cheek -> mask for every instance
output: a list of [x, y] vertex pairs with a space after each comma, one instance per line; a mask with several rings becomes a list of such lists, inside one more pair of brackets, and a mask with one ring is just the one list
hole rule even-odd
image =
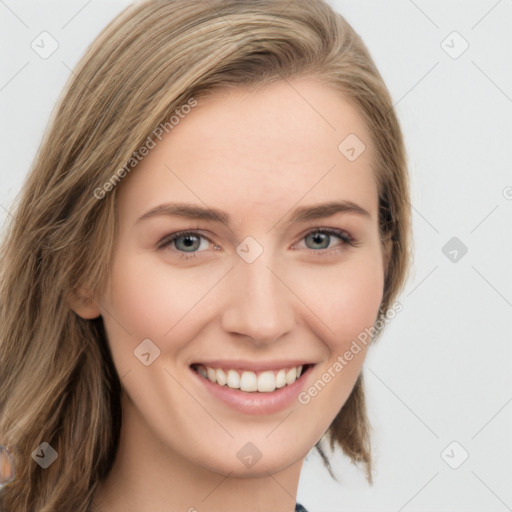
[[382, 261], [378, 252], [372, 252], [360, 253], [355, 257], [345, 263], [312, 270], [310, 274], [301, 279], [301, 297], [307, 297], [306, 302], [313, 312], [319, 325], [319, 333], [325, 333], [320, 336], [331, 352], [345, 351], [347, 346], [362, 332], [367, 328], [373, 325], [376, 319], [383, 294], [383, 287], [384, 279]]
[[366, 328], [374, 324], [383, 295], [383, 275], [378, 264], [371, 267], [367, 267], [361, 272], [350, 272], [339, 286], [337, 306], [337, 312], [331, 311], [334, 324], [334, 330], [340, 335], [338, 339], [345, 341], [349, 338], [353, 339]]
[[200, 266], [196, 268], [176, 268], [151, 258], [126, 251], [124, 257], [116, 259], [112, 276], [111, 294], [101, 302], [105, 305], [104, 320], [114, 357], [121, 367], [132, 365], [133, 350], [145, 339], [150, 339], [163, 353], [171, 350], [176, 354], [194, 335], [196, 330], [200, 328], [204, 313], [202, 308], [205, 298], [225, 272], [225, 269], [216, 269], [209, 272], [201, 271]]
[[[322, 326], [317, 327], [319, 334], [327, 350], [326, 358], [318, 368], [310, 384], [298, 397], [299, 403], [306, 407], [308, 414], [322, 419], [321, 427], [323, 433], [327, 429], [349, 396], [363, 365], [371, 339], [369, 334], [370, 328], [374, 325], [382, 298], [384, 277], [381, 259], [375, 255], [361, 253], [361, 258], [325, 271], [315, 279], [315, 286], [309, 285], [311, 301], [316, 305], [315, 313], [322, 321]], [[316, 433], [312, 429], [311, 436]]]
[[200, 299], [208, 288], [204, 280], [198, 282], [189, 270], [177, 270], [144, 256], [130, 255], [116, 262], [113, 278], [112, 294], [110, 300], [113, 309], [118, 316], [117, 320], [124, 325], [133, 337], [144, 337], [162, 339], [169, 330], [188, 314], [192, 314], [192, 308]]
[[134, 351], [144, 339], [149, 339], [161, 350], [161, 339], [176, 321], [173, 317], [176, 305], [173, 301], [176, 295], [168, 290], [164, 297], [165, 283], [158, 279], [154, 269], [147, 265], [140, 265], [144, 262], [135, 255], [131, 254], [120, 258], [116, 258], [113, 268], [110, 293], [101, 301], [104, 306], [103, 318], [113, 357], [118, 373], [122, 375], [139, 366], [134, 357]]

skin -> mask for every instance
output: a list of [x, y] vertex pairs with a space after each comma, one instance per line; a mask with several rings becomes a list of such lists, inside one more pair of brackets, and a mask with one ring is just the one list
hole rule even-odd
[[[369, 135], [357, 111], [337, 91], [312, 79], [281, 82], [257, 91], [239, 89], [218, 91], [203, 100], [177, 125], [118, 187], [119, 230], [113, 271], [107, 293], [93, 302], [75, 306], [75, 311], [85, 318], [103, 317], [115, 364], [122, 383], [123, 420], [120, 447], [112, 470], [95, 495], [96, 508], [104, 512], [176, 511], [225, 512], [293, 512], [303, 459], [327, 429], [351, 392], [366, 355], [366, 346], [306, 405], [295, 399], [290, 407], [273, 414], [245, 415], [212, 397], [188, 367], [191, 363], [209, 359], [238, 359], [266, 361], [300, 358], [315, 363], [304, 390], [320, 379], [347, 350], [360, 332], [374, 323], [382, 297], [384, 278], [384, 254], [379, 235], [377, 185], [371, 165], [372, 148]], [[232, 217], [231, 224], [161, 215], [138, 223], [137, 218], [161, 203], [178, 201], [222, 209]], [[353, 201], [370, 215], [346, 212], [304, 222], [286, 223], [296, 207], [341, 200]], [[197, 258], [186, 260], [178, 257], [187, 251], [183, 238], [158, 250], [158, 243], [167, 235], [188, 229], [206, 237], [193, 246]], [[337, 149], [340, 142], [352, 132], [366, 145], [366, 150], [352, 163]], [[263, 247], [263, 253], [250, 265], [236, 253], [236, 247], [249, 235]], [[135, 348], [147, 337], [159, 348], [161, 355], [146, 367], [134, 355]], [[357, 248], [331, 235], [322, 239], [306, 237], [317, 228], [343, 229], [358, 242]], [[241, 463], [236, 453], [249, 441], [263, 454], [260, 460], [250, 468]]]

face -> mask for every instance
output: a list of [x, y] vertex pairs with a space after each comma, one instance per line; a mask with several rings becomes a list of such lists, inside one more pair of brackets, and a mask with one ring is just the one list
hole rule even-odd
[[[217, 91], [197, 104], [118, 186], [118, 232], [115, 261], [107, 293], [100, 298], [101, 310], [114, 360], [123, 388], [123, 424], [144, 424], [144, 434], [159, 443], [163, 453], [178, 456], [205, 469], [242, 476], [278, 471], [302, 459], [322, 436], [350, 394], [366, 355], [367, 346], [353, 341], [375, 321], [383, 293], [383, 254], [378, 230], [378, 187], [371, 167], [371, 139], [356, 110], [330, 87], [310, 79], [288, 83], [280, 82], [255, 92], [246, 90]], [[349, 134], [354, 134], [367, 148], [338, 146]], [[261, 457], [254, 466], [249, 457]]]

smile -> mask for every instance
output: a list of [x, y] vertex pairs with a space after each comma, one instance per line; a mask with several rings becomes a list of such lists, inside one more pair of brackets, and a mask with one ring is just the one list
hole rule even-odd
[[288, 368], [284, 368], [272, 370], [256, 371], [235, 369], [215, 368], [200, 364], [194, 364], [191, 368], [207, 380], [220, 386], [226, 386], [232, 389], [239, 390], [248, 393], [268, 393], [293, 384], [307, 369], [308, 365], [301, 365]]

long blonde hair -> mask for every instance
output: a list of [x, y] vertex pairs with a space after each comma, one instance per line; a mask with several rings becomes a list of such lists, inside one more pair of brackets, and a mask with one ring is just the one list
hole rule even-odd
[[[385, 311], [398, 294], [408, 269], [410, 213], [406, 156], [400, 127], [385, 85], [363, 42], [343, 17], [322, 0], [217, 0], [209, 3], [193, 0], [151, 0], [129, 6], [102, 31], [78, 64], [60, 98], [6, 230], [0, 252], [0, 443], [9, 448], [16, 462], [17, 478], [1, 492], [0, 505], [9, 512], [88, 511], [98, 482], [109, 473], [118, 445], [121, 415], [119, 398], [121, 385], [112, 360], [101, 317], [89, 321], [71, 311], [69, 301], [82, 286], [101, 297], [110, 274], [116, 234], [116, 195], [121, 183], [99, 200], [94, 192], [124, 166], [152, 132], [191, 98], [198, 99], [219, 87], [263, 87], [276, 81], [311, 76], [337, 88], [342, 96], [351, 99], [367, 125], [375, 150], [374, 169], [379, 191], [379, 224], [383, 242], [390, 248], [381, 310]], [[361, 373], [350, 396], [328, 430], [332, 449], [337, 444], [353, 461], [363, 463], [371, 482], [370, 438]], [[59, 456], [51, 466], [43, 470], [31, 456], [43, 441], [49, 443]]]

